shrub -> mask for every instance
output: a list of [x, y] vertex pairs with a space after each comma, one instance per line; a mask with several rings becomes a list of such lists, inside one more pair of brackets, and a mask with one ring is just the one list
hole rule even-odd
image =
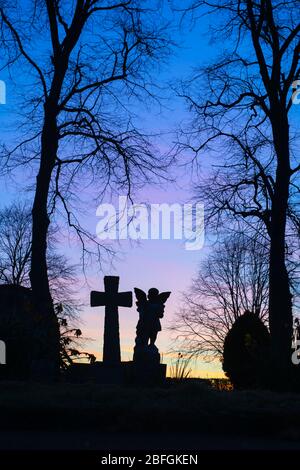
[[258, 388], [264, 386], [266, 368], [269, 361], [270, 335], [268, 330], [257, 314], [247, 311], [237, 319], [225, 337], [223, 355], [223, 370], [230, 380], [234, 387], [239, 389], [246, 388]]

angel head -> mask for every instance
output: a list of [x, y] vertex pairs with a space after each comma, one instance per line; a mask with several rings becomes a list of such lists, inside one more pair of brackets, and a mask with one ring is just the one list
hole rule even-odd
[[157, 288], [150, 288], [148, 291], [148, 300], [151, 302], [156, 303], [158, 301], [159, 291]]

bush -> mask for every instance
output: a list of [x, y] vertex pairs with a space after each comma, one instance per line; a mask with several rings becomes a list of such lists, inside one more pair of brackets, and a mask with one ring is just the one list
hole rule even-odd
[[247, 311], [243, 315], [238, 318], [233, 325], [226, 336], [224, 343], [223, 358], [223, 370], [228, 377], [235, 388], [240, 389], [258, 388], [265, 386], [265, 373], [269, 362], [270, 344], [270, 335], [268, 330], [257, 314]]

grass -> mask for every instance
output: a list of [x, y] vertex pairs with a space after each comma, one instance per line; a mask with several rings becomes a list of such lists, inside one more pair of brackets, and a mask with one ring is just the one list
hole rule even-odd
[[0, 382], [0, 410], [1, 416], [0, 429], [67, 429], [95, 429], [107, 432], [150, 432], [154, 431], [167, 432], [225, 433], [238, 434], [243, 432], [252, 435], [300, 438], [300, 395], [292, 394], [280, 394], [264, 391], [226, 391], [213, 388], [203, 381], [188, 380], [177, 384], [171, 382], [166, 388], [135, 388], [86, 384], [81, 385], [67, 384], [40, 384], [13, 382]]
[[187, 379], [190, 375], [192, 370], [190, 367], [191, 358], [189, 356], [185, 357], [182, 353], [178, 353], [176, 360], [171, 364], [170, 369], [170, 374], [171, 378], [178, 380], [183, 380]]

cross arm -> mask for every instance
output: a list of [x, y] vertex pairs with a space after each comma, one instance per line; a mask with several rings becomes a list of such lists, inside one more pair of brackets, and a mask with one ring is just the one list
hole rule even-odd
[[126, 292], [114, 294], [110, 294], [103, 292], [91, 291], [90, 300], [90, 304], [92, 307], [101, 306], [106, 306], [111, 305], [125, 307], [132, 307], [132, 292]]
[[119, 306], [126, 307], [132, 307], [133, 300], [132, 299], [132, 292], [124, 292], [122, 293], [118, 293], [117, 305]]
[[104, 292], [91, 291], [90, 298], [90, 305], [93, 307], [99, 306], [103, 306], [107, 305], [107, 294]]

